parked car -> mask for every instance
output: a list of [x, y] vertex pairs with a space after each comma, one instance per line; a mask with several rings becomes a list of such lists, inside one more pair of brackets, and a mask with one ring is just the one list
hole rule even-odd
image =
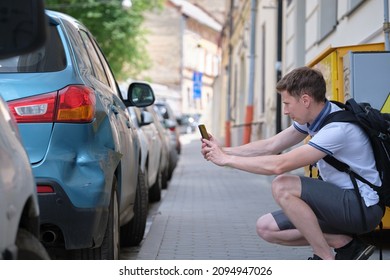
[[27, 154], [20, 140], [17, 125], [9, 111], [6, 102], [0, 97], [0, 125], [1, 129], [0, 138], [0, 235], [0, 259], [49, 259], [49, 255], [39, 240], [39, 210], [36, 186]]
[[169, 163], [168, 180], [170, 180], [172, 176], [173, 172], [177, 165], [181, 151], [181, 147], [179, 126], [175, 115], [169, 104], [165, 101], [157, 100], [153, 106], [158, 115], [159, 115], [160, 121], [168, 132], [170, 141], [169, 158]]
[[[140, 152], [139, 168], [138, 177], [139, 182], [136, 197], [134, 209], [134, 217], [131, 221], [130, 225], [128, 226], [131, 232], [121, 231], [121, 246], [125, 247], [132, 246], [138, 246], [143, 239], [146, 227], [146, 223], [148, 214], [149, 206], [149, 191], [147, 161], [148, 143], [146, 137], [140, 129], [138, 123], [134, 120], [133, 113], [135, 109], [139, 109], [136, 107], [127, 107], [130, 117], [132, 124], [137, 132], [139, 144]], [[128, 238], [129, 235], [132, 238]]]
[[132, 117], [137, 124], [141, 133], [147, 142], [145, 154], [144, 155], [146, 163], [146, 176], [147, 184], [149, 187], [149, 201], [152, 202], [160, 201], [163, 184], [167, 184], [166, 173], [167, 175], [167, 171], [168, 154], [167, 149], [160, 135], [154, 119], [153, 115], [145, 109], [144, 110], [134, 107], [129, 108]]
[[177, 121], [179, 125], [179, 130], [180, 134], [190, 134], [196, 132], [198, 129], [199, 120], [201, 116], [200, 114], [183, 114], [179, 117], [177, 117]]
[[0, 60], [0, 93], [8, 103], [13, 114], [17, 120], [22, 139], [28, 154], [39, 193], [41, 240], [54, 258], [65, 249], [64, 258], [81, 259], [115, 259], [119, 257], [120, 243], [133, 243], [137, 231], [144, 230], [132, 221], [137, 220], [137, 193], [144, 188], [141, 172], [139, 168], [140, 157], [138, 136], [130, 121], [130, 117], [126, 108], [130, 106], [150, 106], [154, 101], [153, 91], [148, 84], [132, 83], [128, 89], [128, 99], [123, 99], [116, 81], [105, 58], [93, 36], [82, 23], [65, 14], [47, 10], [48, 24], [48, 39], [43, 47], [32, 53], [9, 59]]
[[[0, 260], [19, 259], [49, 259], [48, 253], [39, 241], [39, 210], [36, 186], [27, 154], [22, 144], [16, 123], [4, 99], [0, 96], [0, 201]], [[23, 5], [17, 5], [11, 0], [3, 0], [0, 4], [0, 8], [6, 16], [8, 11], [12, 10], [12, 17], [3, 16], [0, 25], [0, 29], [10, 31], [4, 33], [2, 37], [2, 46], [0, 50], [0, 59], [4, 59], [30, 52], [42, 46], [45, 41], [45, 31], [43, 2], [39, 0], [26, 0]], [[14, 31], [19, 30], [20, 26], [24, 24], [28, 20], [31, 25], [29, 29], [23, 29], [24, 36], [20, 36], [20, 33]]]
[[[140, 154], [138, 178], [139, 181], [138, 186], [134, 208], [134, 217], [129, 225], [128, 224], [129, 231], [121, 230], [121, 246], [127, 247], [128, 246], [134, 246], [138, 245], [143, 239], [146, 227], [146, 222], [148, 214], [149, 205], [149, 185], [147, 177], [148, 177], [148, 164], [147, 159], [148, 149], [148, 141], [146, 137], [140, 128], [138, 122], [134, 118], [134, 111], [139, 108], [132, 106], [127, 108], [128, 112], [129, 112], [131, 125], [137, 132], [137, 138], [139, 142], [139, 150]], [[129, 235], [132, 238], [128, 238]]]
[[[153, 122], [149, 125], [148, 125], [142, 127], [145, 133], [151, 137], [158, 137], [162, 145], [161, 148], [159, 176], [157, 177], [160, 178], [161, 176], [161, 183], [156, 184], [150, 189], [149, 194], [151, 201], [159, 201], [161, 194], [161, 189], [165, 189], [168, 187], [168, 183], [170, 155], [170, 137], [168, 132], [165, 128], [161, 122], [161, 118], [152, 105], [141, 109], [151, 114], [153, 118]], [[156, 181], [160, 183], [160, 180]]]

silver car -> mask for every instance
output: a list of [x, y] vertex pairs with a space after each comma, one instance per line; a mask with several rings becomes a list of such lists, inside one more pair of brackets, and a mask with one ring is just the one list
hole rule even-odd
[[172, 109], [169, 104], [165, 101], [161, 100], [156, 100], [153, 106], [154, 110], [155, 110], [159, 117], [160, 121], [165, 129], [167, 134], [169, 135], [169, 161], [168, 176], [168, 180], [170, 180], [177, 165], [181, 151], [181, 147], [179, 125], [175, 115]]
[[0, 125], [1, 129], [0, 138], [0, 240], [0, 259], [49, 259], [49, 255], [39, 240], [39, 210], [36, 186], [29, 160], [24, 148], [21, 143], [16, 123], [10, 113], [6, 103], [0, 95]]
[[[21, 142], [19, 132], [15, 120], [9, 110], [7, 104], [0, 95], [0, 221], [0, 259], [50, 259], [47, 253], [39, 240], [39, 210], [36, 186], [27, 154]], [[33, 51], [45, 43], [45, 31], [43, 2], [39, 0], [26, 0], [20, 5], [11, 0], [1, 0], [0, 7], [2, 14], [2, 19], [0, 23], [0, 28], [3, 32], [0, 54], [0, 59], [6, 59]], [[26, 21], [30, 24], [29, 28], [20, 28]], [[17, 30], [23, 29], [23, 37]]]
[[[167, 131], [164, 127], [161, 121], [159, 114], [157, 113], [152, 105], [147, 107], [143, 108], [143, 110], [148, 112], [152, 115], [153, 119], [153, 123], [148, 126], [144, 126], [144, 131], [151, 130], [154, 135], [157, 131], [158, 136], [161, 141], [162, 145], [160, 162], [160, 166], [159, 175], [161, 179], [161, 188], [165, 190], [168, 186], [169, 177], [170, 157], [170, 140], [169, 135]], [[151, 190], [148, 194], [153, 196], [153, 193], [158, 193], [156, 184], [156, 188]]]
[[155, 202], [161, 200], [161, 190], [166, 187], [167, 183], [168, 165], [168, 144], [165, 137], [164, 131], [155, 113], [150, 109], [129, 108], [134, 120], [138, 125], [140, 129], [141, 137], [146, 139], [147, 143], [146, 170], [147, 184], [149, 187], [149, 202]]

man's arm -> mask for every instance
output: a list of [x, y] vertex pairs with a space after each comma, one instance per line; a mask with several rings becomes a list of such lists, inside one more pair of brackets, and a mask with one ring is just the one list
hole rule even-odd
[[288, 152], [277, 155], [270, 155], [251, 157], [245, 157], [230, 155], [224, 155], [212, 154], [206, 159], [210, 160], [216, 164], [224, 166], [229, 166], [238, 169], [253, 173], [265, 175], [278, 175], [315, 163], [326, 155], [325, 153], [307, 144], [305, 144]]
[[291, 147], [301, 142], [308, 136], [298, 131], [292, 126], [291, 126], [279, 133], [267, 139], [258, 140], [250, 143], [235, 147], [223, 147], [222, 149], [226, 154], [231, 155], [241, 156], [243, 157], [252, 156], [267, 155], [278, 154], [290, 147]]

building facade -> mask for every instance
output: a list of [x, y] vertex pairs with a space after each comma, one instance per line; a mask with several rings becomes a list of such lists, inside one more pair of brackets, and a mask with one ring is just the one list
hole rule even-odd
[[[227, 145], [239, 145], [247, 142], [248, 126], [250, 135], [249, 141], [268, 137], [292, 124], [291, 120], [283, 114], [282, 105], [275, 90], [276, 83], [279, 77], [300, 66], [323, 67], [327, 81], [332, 79], [335, 85], [328, 85], [328, 98], [335, 96], [334, 91], [342, 91], [345, 87], [339, 80], [343, 79], [343, 58], [351, 50], [377, 51], [385, 49], [385, 42], [388, 35], [383, 28], [388, 16], [388, 1], [377, 0], [233, 0], [226, 0], [226, 22], [223, 29], [222, 52], [222, 62], [223, 70], [214, 91], [222, 92], [220, 96], [214, 96], [215, 102], [223, 106], [213, 119], [219, 120], [213, 127], [220, 137], [224, 137]], [[338, 53], [331, 57], [326, 56], [333, 52]], [[325, 65], [333, 63], [339, 67]], [[322, 62], [323, 57], [330, 61]]]
[[250, 0], [229, 0], [225, 1], [226, 19], [222, 35], [222, 71], [215, 86], [219, 88], [214, 90], [222, 94], [215, 96], [215, 103], [224, 104], [213, 119], [224, 121], [213, 124], [213, 131], [218, 132], [219, 137], [224, 137], [226, 145], [239, 145], [247, 142], [252, 139], [257, 139], [270, 136], [274, 133], [276, 117], [276, 103], [277, 97], [275, 89], [277, 64], [277, 15], [278, 9], [276, 1]]
[[[238, 145], [261, 138], [266, 138], [291, 125], [291, 120], [284, 115], [280, 97], [276, 92], [275, 85], [280, 77], [297, 67], [305, 65], [319, 67], [318, 61], [333, 50], [338, 51], [338, 61], [347, 54], [350, 46], [356, 50], [367, 45], [364, 50], [384, 50], [388, 34], [384, 26], [389, 10], [387, 0], [224, 0], [214, 1], [192, 0], [167, 0], [164, 11], [147, 14], [146, 27], [151, 30], [149, 37], [149, 51], [154, 62], [154, 67], [143, 74], [144, 79], [151, 78], [152, 82], [165, 85], [167, 92], [174, 91], [177, 104], [177, 113], [201, 113], [210, 132], [224, 140], [227, 145]], [[334, 77], [336, 86], [328, 84], [328, 97], [332, 97], [335, 91], [342, 90], [344, 86], [340, 83], [342, 68], [331, 68], [325, 75]]]
[[[153, 62], [152, 68], [139, 74], [139, 78], [152, 82], [154, 87], [157, 98], [166, 100], [174, 109], [178, 117], [182, 114], [200, 114], [207, 120], [212, 105], [214, 80], [219, 74], [221, 67], [221, 50], [219, 44], [222, 24], [200, 5], [202, 0], [198, 6], [189, 1], [179, 0], [167, 0], [163, 9], [145, 14], [144, 28], [148, 30], [147, 41], [147, 50]], [[215, 4], [224, 2], [219, 1], [213, 1], [214, 11], [220, 14], [220, 7]], [[157, 89], [164, 87], [164, 94]]]
[[[283, 63], [283, 72], [286, 73], [298, 66], [306, 65], [320, 69], [324, 75], [327, 82], [327, 98], [343, 101], [353, 96], [360, 101], [369, 102], [380, 109], [384, 103], [390, 88], [382, 89], [388, 86], [387, 77], [384, 73], [390, 65], [386, 54], [373, 53], [386, 51], [385, 43], [388, 30], [384, 29], [388, 20], [388, 0], [319, 0], [315, 1], [303, 0], [293, 0], [285, 2], [284, 44]], [[353, 82], [353, 73], [360, 73], [364, 71], [368, 72], [360, 84]], [[351, 63], [357, 56], [357, 52], [365, 52], [361, 56], [366, 58], [367, 62]], [[367, 91], [366, 97], [358, 92]], [[354, 87], [356, 95], [350, 91]]]

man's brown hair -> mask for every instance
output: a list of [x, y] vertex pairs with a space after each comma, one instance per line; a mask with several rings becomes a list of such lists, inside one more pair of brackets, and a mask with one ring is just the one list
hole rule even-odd
[[320, 71], [307, 67], [301, 67], [293, 70], [287, 74], [277, 83], [276, 88], [278, 92], [286, 90], [289, 94], [298, 99], [302, 94], [307, 94], [312, 97], [315, 101], [320, 102], [325, 101], [326, 97], [326, 84], [322, 74]]

